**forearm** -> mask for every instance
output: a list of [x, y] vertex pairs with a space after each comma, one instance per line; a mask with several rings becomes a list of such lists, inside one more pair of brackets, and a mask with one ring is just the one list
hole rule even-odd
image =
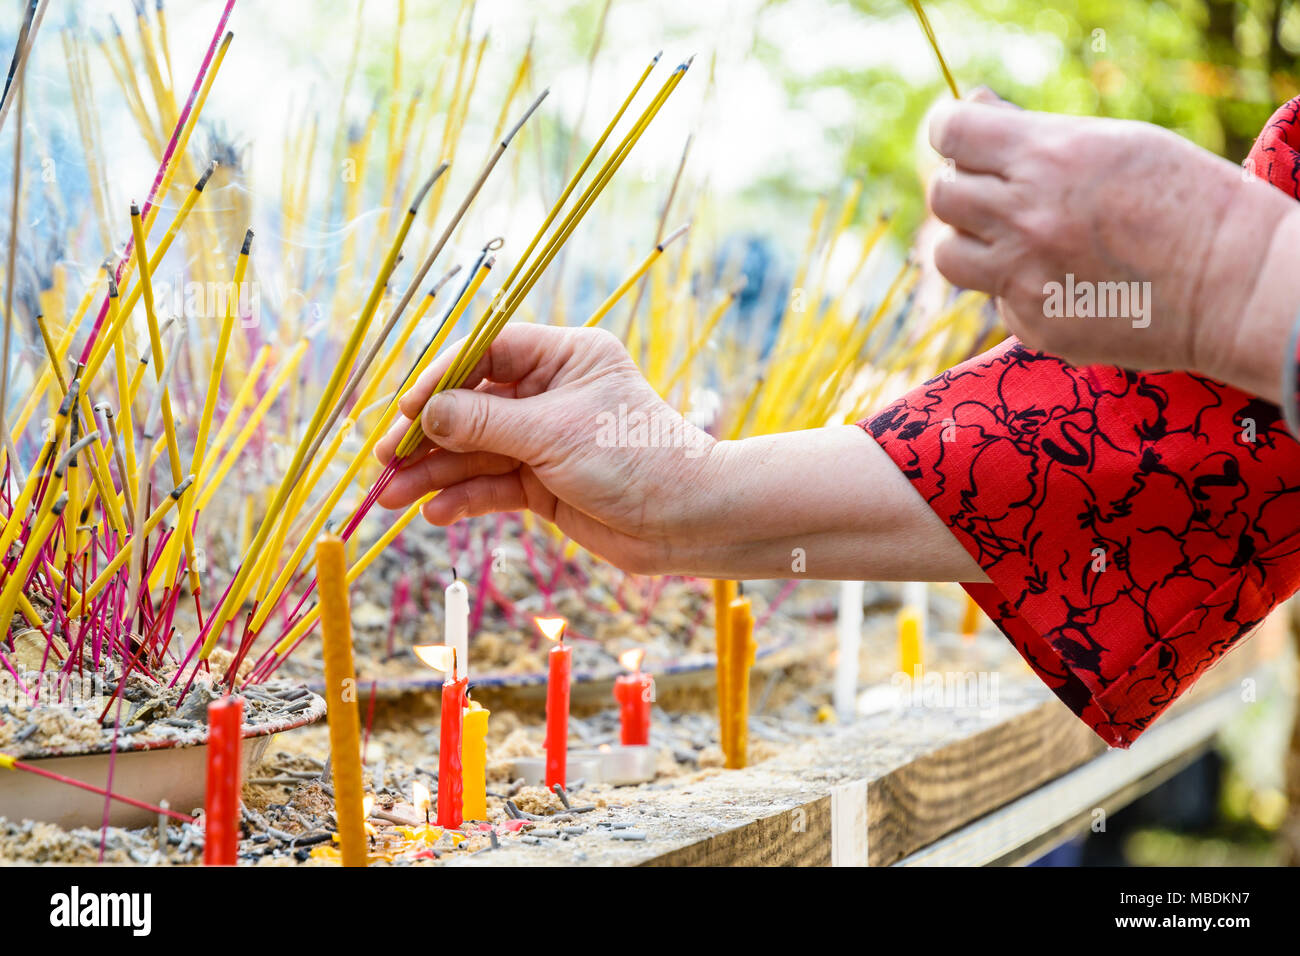
[[987, 578], [880, 447], [857, 426], [836, 426], [719, 443], [711, 449], [703, 468], [706, 487], [670, 554], [671, 572], [715, 577], [752, 578], [805, 576], [822, 579], [945, 580], [987, 582]]

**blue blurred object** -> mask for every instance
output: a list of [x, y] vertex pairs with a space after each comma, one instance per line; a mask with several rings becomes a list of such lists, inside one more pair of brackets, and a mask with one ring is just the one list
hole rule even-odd
[[1084, 837], [1075, 837], [1026, 865], [1036, 867], [1076, 867], [1082, 864]]

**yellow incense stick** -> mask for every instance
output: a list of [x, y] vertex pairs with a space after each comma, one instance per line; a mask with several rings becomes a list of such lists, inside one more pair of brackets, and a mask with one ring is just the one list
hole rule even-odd
[[[21, 593], [21, 589], [41, 550], [52, 534], [66, 507], [68, 499], [66, 493], [60, 495], [57, 500], [42, 508], [33, 524], [33, 528], [19, 561], [13, 572], [8, 578], [0, 598], [0, 633], [7, 633]], [[52, 495], [47, 496], [45, 501], [49, 502]]]
[[134, 533], [127, 539], [125, 544], [86, 589], [83, 597], [72, 604], [68, 613], [70, 617], [79, 617], [86, 602], [93, 601], [113, 579], [124, 564], [132, 558], [137, 540], [149, 537], [189, 488], [193, 481], [192, 475], [179, 486], [171, 491], [157, 507], [141, 523], [139, 530], [141, 537], [137, 538]]
[[958, 88], [938, 44], [937, 39], [926, 13], [920, 0], [907, 0], [916, 16], [924, 34], [935, 55], [944, 78], [955, 99], [960, 99]]
[[585, 327], [595, 327], [633, 286], [641, 280], [673, 241], [688, 231], [689, 223], [680, 227], [656, 245], [632, 273], [618, 286], [585, 323]]
[[[412, 521], [420, 513], [420, 508], [437, 493], [432, 491], [408, 507], [398, 519], [346, 572], [345, 583], [351, 585]], [[274, 650], [276, 655], [282, 655], [290, 650], [298, 640], [310, 630], [318, 620], [324, 622], [329, 620], [331, 610], [324, 598], [325, 576], [329, 572], [320, 566], [320, 549], [318, 544], [316, 558], [317, 574], [321, 596], [320, 602], [313, 606], [276, 644]]]

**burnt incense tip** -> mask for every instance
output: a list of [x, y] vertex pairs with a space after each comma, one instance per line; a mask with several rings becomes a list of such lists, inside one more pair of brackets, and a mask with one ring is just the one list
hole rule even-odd
[[119, 287], [113, 272], [110, 268], [106, 273], [109, 284], [109, 294], [110, 298], [115, 298], [119, 296]]
[[195, 479], [195, 475], [190, 473], [183, 482], [170, 492], [170, 496], [177, 501], [191, 485]]
[[652, 64], [657, 64], [660, 60], [663, 54], [663, 50], [659, 50], [652, 58]]
[[246, 233], [241, 250], [241, 255], [249, 255], [254, 235], [253, 229], [249, 228]]
[[112, 28], [114, 36], [120, 36], [122, 32], [120, 27], [116, 20], [115, 16], [110, 13], [109, 18], [110, 24]]
[[503, 247], [505, 241], [503, 236], [497, 236], [488, 242], [483, 248], [483, 253], [497, 251]]
[[196, 183], [195, 188], [196, 191], [202, 192], [219, 164], [216, 160], [212, 160]]
[[542, 90], [523, 115], [507, 133], [502, 139], [500, 145], [502, 149], [506, 148], [513, 138], [550, 93], [549, 87]]
[[68, 495], [65, 493], [56, 501], [52, 509], [52, 514], [57, 516], [62, 514], [65, 509], [68, 502]]
[[455, 264], [452, 268], [441, 277], [431, 288], [429, 292], [429, 296], [435, 296], [440, 289], [452, 278], [461, 271], [461, 264]]
[[138, 204], [133, 200], [130, 205], [130, 215], [133, 217], [138, 217], [140, 214], [140, 208]]
[[656, 245], [658, 251], [663, 252], [667, 246], [688, 232], [691, 227], [692, 223], [689, 221], [680, 226]]
[[458, 580], [458, 574], [457, 570], [455, 566], [451, 568], [453, 576], [453, 581]]
[[445, 172], [449, 167], [450, 163], [444, 160], [425, 181], [421, 186], [413, 198], [410, 208], [411, 215], [415, 215], [422, 202], [434, 184]]

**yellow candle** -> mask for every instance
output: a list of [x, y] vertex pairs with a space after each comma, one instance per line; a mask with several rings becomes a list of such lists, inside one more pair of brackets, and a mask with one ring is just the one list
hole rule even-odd
[[730, 733], [729, 729], [730, 697], [728, 690], [728, 676], [727, 654], [729, 647], [727, 636], [731, 602], [737, 597], [737, 583], [729, 580], [713, 580], [713, 586], [715, 613], [715, 642], [717, 661], [716, 668], [719, 721], [721, 744], [724, 755], [730, 753]]
[[923, 663], [923, 644], [922, 623], [918, 612], [913, 607], [906, 607], [898, 614], [898, 639], [900, 670], [910, 677], [920, 677]]
[[462, 815], [465, 820], [487, 821], [486, 794], [486, 741], [490, 712], [475, 701], [471, 701], [464, 714], [462, 734], [462, 768], [463, 784]]
[[725, 752], [727, 768], [736, 769], [747, 766], [748, 715], [750, 670], [756, 650], [753, 634], [754, 621], [749, 598], [739, 597], [730, 603], [727, 634], [729, 646], [727, 666], [730, 703], [728, 718], [730, 751]]
[[325, 684], [335, 805], [341, 859], [344, 866], [366, 866], [368, 849], [363, 792], [359, 712], [356, 700], [356, 682], [352, 651], [352, 632], [343, 540], [333, 535], [321, 536], [316, 546], [316, 560], [321, 616]]

